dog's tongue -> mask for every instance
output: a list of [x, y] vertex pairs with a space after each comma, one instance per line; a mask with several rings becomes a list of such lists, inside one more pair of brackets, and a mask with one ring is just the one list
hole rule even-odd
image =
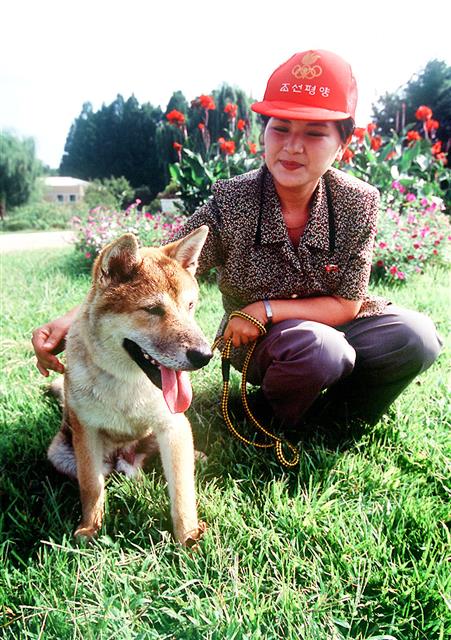
[[189, 408], [192, 398], [192, 389], [188, 373], [185, 371], [176, 371], [160, 366], [163, 395], [168, 407], [172, 413], [183, 413]]

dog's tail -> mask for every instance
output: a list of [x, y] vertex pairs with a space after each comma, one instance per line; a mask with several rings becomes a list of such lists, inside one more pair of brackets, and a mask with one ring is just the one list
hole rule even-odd
[[66, 432], [66, 430], [63, 425], [62, 429], [56, 434], [51, 443], [47, 454], [50, 461], [58, 471], [74, 479], [77, 479], [77, 468], [75, 455], [72, 443], [71, 434]]

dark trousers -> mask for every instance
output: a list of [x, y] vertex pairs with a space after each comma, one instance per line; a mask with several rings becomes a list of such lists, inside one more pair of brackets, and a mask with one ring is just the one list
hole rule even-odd
[[258, 344], [252, 357], [248, 372], [248, 381], [260, 386], [276, 417], [282, 425], [290, 428], [298, 426], [307, 411], [314, 414], [315, 406], [337, 421], [360, 419], [373, 425], [385, 413], [390, 405], [412, 380], [432, 364], [440, 352], [441, 341], [431, 320], [422, 314], [390, 305], [385, 314], [355, 320], [337, 328], [311, 321], [288, 320], [275, 324]]

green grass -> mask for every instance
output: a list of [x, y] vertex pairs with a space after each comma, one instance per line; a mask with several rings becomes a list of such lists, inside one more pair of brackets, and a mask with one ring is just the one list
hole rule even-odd
[[[188, 552], [171, 541], [168, 496], [158, 461], [139, 484], [117, 477], [108, 479], [105, 525], [99, 538], [92, 544], [77, 544], [71, 536], [80, 514], [77, 486], [56, 473], [46, 460], [46, 448], [59, 425], [59, 409], [43, 392], [46, 382], [35, 368], [30, 342], [31, 329], [81, 301], [89, 285], [89, 276], [80, 270], [69, 248], [60, 251], [13, 254], [3, 258], [3, 275], [0, 482], [0, 637], [7, 639], [187, 639], [418, 640], [444, 640], [451, 632], [449, 573], [444, 559], [449, 551], [449, 439], [449, 410], [446, 392], [447, 353], [400, 397], [387, 418], [351, 441], [332, 447], [314, 436], [302, 446], [300, 468], [286, 473], [275, 461], [273, 454], [245, 449], [226, 432], [219, 413], [220, 375], [219, 356], [204, 370], [193, 375], [195, 401], [189, 412], [197, 446], [208, 454], [208, 461], [197, 467], [199, 513], [210, 525], [198, 553]], [[402, 304], [428, 312], [446, 334], [448, 294], [447, 272], [437, 270], [420, 277], [407, 287], [382, 292]], [[204, 283], [198, 318], [208, 336], [212, 339], [221, 313], [219, 296], [214, 286]]]

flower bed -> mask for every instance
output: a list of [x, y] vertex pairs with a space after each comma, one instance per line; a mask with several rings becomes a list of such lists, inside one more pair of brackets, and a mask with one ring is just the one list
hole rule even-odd
[[405, 282], [411, 274], [422, 272], [426, 264], [439, 264], [445, 261], [451, 235], [451, 228], [448, 218], [444, 214], [442, 201], [435, 197], [418, 199], [413, 193], [409, 192], [398, 182], [394, 180], [391, 192], [383, 195], [381, 212], [379, 218], [373, 259], [372, 280], [386, 279], [393, 282]]
[[181, 215], [171, 214], [153, 214], [137, 209], [141, 201], [138, 200], [124, 211], [119, 211], [98, 207], [90, 211], [86, 221], [76, 217], [71, 220], [76, 233], [76, 248], [84, 257], [87, 264], [91, 264], [102, 248], [116, 238], [126, 233], [133, 233], [138, 239], [141, 246], [158, 246], [163, 242], [183, 224], [185, 217]]

